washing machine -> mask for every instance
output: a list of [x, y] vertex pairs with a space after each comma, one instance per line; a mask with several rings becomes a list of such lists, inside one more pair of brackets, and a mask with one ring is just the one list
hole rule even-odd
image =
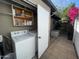
[[26, 30], [21, 30], [23, 31], [15, 31], [11, 32], [11, 35], [13, 43], [13, 48], [15, 49], [13, 49], [16, 56], [16, 59], [33, 59], [35, 55], [35, 34], [32, 33]]

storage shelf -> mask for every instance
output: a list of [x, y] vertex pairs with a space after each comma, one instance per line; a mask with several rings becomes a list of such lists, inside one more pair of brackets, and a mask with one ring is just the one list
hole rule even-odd
[[33, 16], [27, 15], [25, 17], [31, 18]]
[[24, 16], [14, 16], [15, 18], [26, 19], [26, 17]]
[[27, 27], [25, 26], [29, 27], [32, 27], [32, 25], [15, 25], [13, 26], [20, 27]]
[[23, 19], [23, 20], [28, 18], [28, 19], [33, 17], [28, 15], [27, 15], [25, 16], [14, 16], [14, 18], [16, 18]]
[[19, 8], [12, 5], [13, 17], [14, 26], [32, 26], [33, 14], [33, 12], [25, 9], [23, 8]]

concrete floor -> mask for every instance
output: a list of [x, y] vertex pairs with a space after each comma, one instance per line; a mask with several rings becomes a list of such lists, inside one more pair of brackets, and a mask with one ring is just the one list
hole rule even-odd
[[53, 38], [51, 39], [51, 43], [49, 47], [42, 57], [39, 59], [77, 59], [76, 55], [72, 41], [68, 40], [67, 41], [67, 37], [61, 37], [63, 36], [59, 37], [58, 38], [54, 40]]

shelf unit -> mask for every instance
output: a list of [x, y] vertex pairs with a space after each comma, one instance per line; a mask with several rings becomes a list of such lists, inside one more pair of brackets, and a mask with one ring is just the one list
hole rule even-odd
[[33, 12], [28, 10], [24, 8], [20, 8], [12, 5], [12, 9], [13, 17], [13, 22], [14, 26], [32, 26], [33, 22]]

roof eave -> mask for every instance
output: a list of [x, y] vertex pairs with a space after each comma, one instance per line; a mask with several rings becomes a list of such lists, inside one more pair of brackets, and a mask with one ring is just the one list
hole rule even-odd
[[51, 9], [53, 11], [57, 11], [57, 9], [54, 5], [51, 0], [41, 0], [48, 5]]

